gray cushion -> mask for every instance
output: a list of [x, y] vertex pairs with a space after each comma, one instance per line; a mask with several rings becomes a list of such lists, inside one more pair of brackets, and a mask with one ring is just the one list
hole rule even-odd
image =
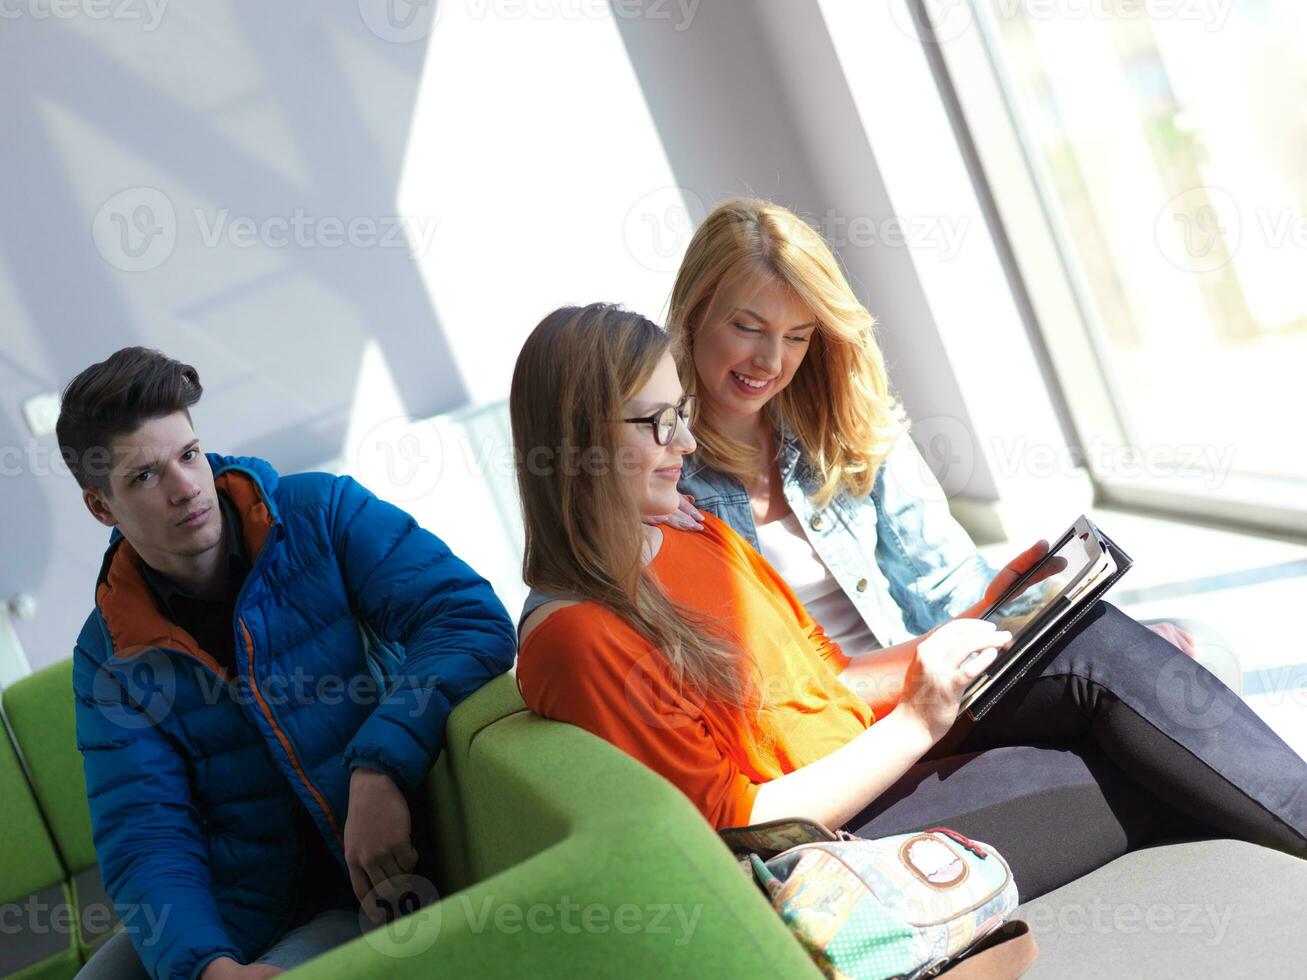
[[1015, 916], [1027, 921], [1039, 944], [1039, 959], [1025, 977], [1062, 980], [1209, 976], [1301, 977], [1307, 957], [1307, 861], [1243, 841], [1216, 839], [1164, 843], [1136, 850], [1072, 882], [1019, 906]]

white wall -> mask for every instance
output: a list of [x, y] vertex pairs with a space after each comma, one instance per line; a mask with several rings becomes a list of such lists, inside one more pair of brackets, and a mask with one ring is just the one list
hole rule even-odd
[[[37, 596], [39, 613], [16, 628], [35, 667], [65, 657], [87, 611], [107, 534], [83, 511], [73, 480], [48, 465], [54, 436], [29, 439], [20, 411], [27, 396], [58, 390], [79, 369], [126, 344], [147, 343], [198, 366], [207, 392], [194, 417], [208, 450], [263, 455], [285, 472], [344, 457], [394, 417], [424, 417], [503, 398], [521, 339], [556, 304], [612, 299], [659, 317], [691, 225], [721, 198], [744, 192], [771, 197], [829, 225], [932, 213], [930, 181], [909, 187], [913, 119], [922, 119], [948, 214], [965, 218], [974, 208], [927, 75], [897, 25], [813, 2], [703, 3], [469, 0], [420, 7], [412, 24], [387, 23], [381, 3], [164, 3], [154, 26], [142, 0], [143, 20], [39, 19], [24, 5], [0, 26], [0, 66], [10, 94], [0, 107], [0, 432], [5, 478], [0, 480], [0, 602], [21, 590]], [[983, 229], [946, 262], [917, 243], [846, 241], [838, 248], [865, 301], [879, 316], [896, 383], [914, 414], [958, 421], [977, 464], [957, 491], [980, 502], [1015, 492], [980, 445], [1023, 392], [1047, 412]], [[857, 61], [892, 52], [910, 72], [890, 90], [899, 110], [889, 118], [874, 111], [888, 84], [885, 75], [847, 79]], [[1002, 399], [985, 398], [984, 371], [1013, 364]], [[383, 241], [393, 227], [406, 230], [408, 247]], [[303, 244], [278, 245], [298, 221]]]

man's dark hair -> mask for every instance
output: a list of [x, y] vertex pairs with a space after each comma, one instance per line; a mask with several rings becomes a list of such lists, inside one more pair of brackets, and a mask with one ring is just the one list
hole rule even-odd
[[98, 489], [107, 495], [110, 491], [109, 476], [112, 464], [110, 448], [113, 437], [132, 432], [148, 421], [182, 411], [190, 422], [189, 408], [199, 400], [203, 391], [196, 369], [147, 347], [127, 347], [82, 371], [64, 387], [56, 433], [61, 455], [81, 487]]

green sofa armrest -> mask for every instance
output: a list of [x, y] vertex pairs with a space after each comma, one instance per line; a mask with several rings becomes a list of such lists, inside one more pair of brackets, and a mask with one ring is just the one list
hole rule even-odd
[[670, 783], [606, 742], [578, 728], [540, 718], [524, 710], [511, 679], [499, 679], [474, 695], [451, 716], [443, 770], [433, 781], [433, 794], [456, 792], [440, 801], [435, 827], [447, 827], [456, 808], [461, 819], [454, 833], [466, 846], [462, 865], [473, 882], [438, 902], [303, 965], [296, 976], [425, 977], [434, 972], [482, 977], [672, 976], [755, 977], [759, 976], [816, 977], [821, 975], [766, 900], [692, 804]]

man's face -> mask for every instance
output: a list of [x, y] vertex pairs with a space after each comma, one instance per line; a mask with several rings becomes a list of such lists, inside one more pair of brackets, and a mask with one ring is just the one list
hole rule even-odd
[[111, 449], [110, 492], [107, 496], [89, 488], [83, 491], [84, 500], [94, 517], [107, 526], [116, 526], [138, 552], [150, 565], [198, 556], [218, 545], [223, 533], [212, 471], [185, 413], [179, 412], [148, 421], [131, 433], [113, 438]]

